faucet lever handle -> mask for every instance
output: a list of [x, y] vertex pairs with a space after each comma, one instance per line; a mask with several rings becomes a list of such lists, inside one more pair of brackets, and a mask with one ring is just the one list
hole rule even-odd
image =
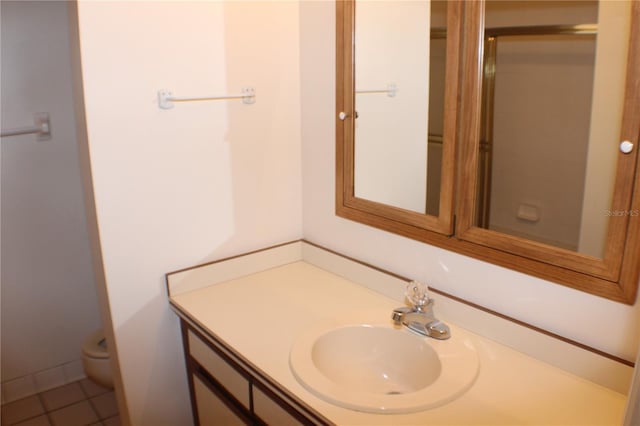
[[405, 294], [406, 298], [410, 301], [412, 305], [420, 310], [422, 308], [427, 304], [429, 300], [428, 293], [428, 287], [426, 284], [416, 281], [412, 281], [407, 284], [405, 290]]

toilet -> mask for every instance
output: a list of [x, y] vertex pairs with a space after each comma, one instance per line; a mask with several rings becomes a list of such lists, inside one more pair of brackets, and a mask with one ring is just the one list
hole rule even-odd
[[104, 332], [100, 329], [88, 336], [85, 340], [82, 347], [82, 361], [85, 374], [91, 380], [98, 384], [108, 388], [113, 388], [113, 380], [110, 363], [110, 358], [105, 339]]

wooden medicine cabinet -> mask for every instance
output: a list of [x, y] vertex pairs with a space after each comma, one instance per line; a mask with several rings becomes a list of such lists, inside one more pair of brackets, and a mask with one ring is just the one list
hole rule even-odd
[[571, 1], [413, 1], [409, 2], [345, 0], [337, 2], [336, 157], [336, 215], [619, 302], [634, 304], [640, 275], [640, 181], [638, 147], [640, 132], [640, 1]]

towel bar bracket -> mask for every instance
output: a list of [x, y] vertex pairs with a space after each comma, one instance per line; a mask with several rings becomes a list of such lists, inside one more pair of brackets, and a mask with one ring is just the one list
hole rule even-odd
[[2, 130], [0, 133], [0, 137], [16, 136], [21, 135], [36, 134], [38, 142], [39, 141], [51, 140], [51, 128], [49, 114], [45, 112], [38, 113], [34, 113], [33, 116], [34, 126]]

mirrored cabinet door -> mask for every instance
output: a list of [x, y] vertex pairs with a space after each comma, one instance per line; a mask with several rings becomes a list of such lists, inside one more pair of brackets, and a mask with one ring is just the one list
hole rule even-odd
[[473, 71], [476, 77], [471, 80], [464, 107], [474, 122], [465, 132], [463, 155], [477, 168], [462, 171], [458, 237], [462, 239], [613, 281], [619, 280], [630, 220], [640, 213], [630, 206], [637, 152], [623, 152], [622, 141], [637, 142], [640, 127], [638, 113], [638, 5], [628, 1], [496, 1], [490, 0], [467, 9], [482, 24], [471, 38], [478, 47], [475, 51], [479, 67]]
[[337, 2], [338, 43], [337, 104], [337, 144], [340, 167], [337, 168], [337, 214], [347, 217], [354, 215], [392, 228], [400, 224], [409, 224], [418, 233], [428, 230], [447, 235], [452, 234], [454, 166], [458, 88], [461, 3], [441, 1], [378, 1], [357, 0]]

